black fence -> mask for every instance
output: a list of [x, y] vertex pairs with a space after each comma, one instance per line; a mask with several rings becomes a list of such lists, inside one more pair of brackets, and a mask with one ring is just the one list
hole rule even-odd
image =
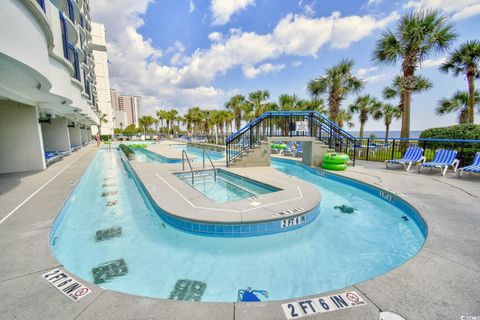
[[409, 146], [417, 146], [423, 148], [426, 161], [432, 161], [436, 150], [443, 149], [455, 150], [458, 152], [457, 157], [460, 161], [460, 166], [465, 166], [471, 164], [475, 156], [476, 152], [480, 152], [480, 140], [463, 140], [441, 139], [423, 139], [387, 138], [356, 138], [354, 146], [346, 152], [350, 157], [354, 157], [358, 160], [375, 161], [381, 162], [394, 159], [401, 159], [404, 153]]

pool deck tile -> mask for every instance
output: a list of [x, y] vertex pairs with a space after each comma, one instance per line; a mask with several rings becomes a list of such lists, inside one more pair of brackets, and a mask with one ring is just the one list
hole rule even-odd
[[[105, 290], [70, 274], [92, 289], [92, 293], [77, 302], [71, 301], [42, 278], [42, 273], [60, 266], [50, 251], [48, 240], [49, 226], [53, 221], [74, 186], [71, 182], [80, 178], [94, 155], [96, 147], [87, 147], [54, 164], [42, 172], [0, 175], [0, 219], [61, 170], [70, 164], [67, 168], [0, 225], [0, 319], [73, 319], [234, 319], [286, 319], [280, 305], [286, 301], [253, 303], [205, 303], [183, 302], [142, 297]], [[356, 167], [349, 167], [347, 171], [338, 173], [385, 189], [398, 194], [418, 209], [428, 224], [428, 237], [424, 247], [417, 255], [403, 265], [385, 274], [336, 292], [354, 290], [362, 294], [368, 305], [360, 307], [317, 315], [304, 319], [378, 319], [380, 311], [393, 311], [409, 319], [459, 319], [463, 316], [480, 316], [480, 298], [478, 291], [480, 283], [480, 240], [478, 236], [480, 213], [478, 203], [480, 196], [480, 176], [457, 179], [451, 172], [444, 177], [438, 174], [420, 174], [398, 170], [386, 170], [382, 164], [358, 161]], [[329, 293], [321, 293], [313, 296], [323, 296]]]

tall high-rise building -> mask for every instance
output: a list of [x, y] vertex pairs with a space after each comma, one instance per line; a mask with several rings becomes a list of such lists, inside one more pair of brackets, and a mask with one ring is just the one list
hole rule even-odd
[[90, 16], [89, 0], [77, 1], [67, 0], [61, 1], [31, 0], [27, 1], [11, 0], [2, 0], [0, 12], [0, 164], [0, 173], [7, 172], [39, 170], [45, 169], [48, 160], [46, 151], [60, 151], [67, 153], [89, 142], [91, 138], [90, 126], [99, 124], [99, 110], [94, 57], [92, 50], [92, 24]]
[[138, 125], [139, 113], [141, 101], [141, 97], [135, 96], [124, 95], [120, 95], [118, 99], [118, 104], [119, 110], [125, 111], [127, 113], [128, 125], [132, 124], [136, 126], [137, 127]]
[[[91, 33], [93, 42], [93, 54], [95, 62], [96, 86], [98, 98], [98, 105], [101, 118], [104, 114], [105, 115], [104, 119], [107, 120], [100, 123], [101, 129], [101, 134], [108, 135], [113, 134], [113, 128], [114, 124], [113, 122], [114, 114], [111, 102], [110, 92], [109, 71], [107, 55], [105, 25], [97, 23], [92, 23], [92, 29]], [[93, 133], [97, 133], [95, 129]]]

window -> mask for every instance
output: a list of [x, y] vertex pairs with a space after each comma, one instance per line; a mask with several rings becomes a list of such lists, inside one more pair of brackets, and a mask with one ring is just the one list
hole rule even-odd
[[75, 48], [72, 44], [68, 43], [67, 45], [68, 49], [68, 59], [72, 65], [74, 69], [74, 78], [80, 81], [80, 73], [79, 60], [78, 53]]
[[66, 21], [61, 11], [60, 10], [59, 14], [61, 29], [62, 36], [62, 40], [64, 56], [68, 61], [69, 56], [68, 55], [68, 49], [67, 26]]
[[44, 0], [37, 0], [37, 2], [43, 10], [45, 13], [45, 4]]

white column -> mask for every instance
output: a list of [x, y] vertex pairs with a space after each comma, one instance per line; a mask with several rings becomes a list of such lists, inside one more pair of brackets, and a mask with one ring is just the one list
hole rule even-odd
[[47, 151], [66, 151], [70, 152], [70, 141], [69, 132], [67, 124], [67, 119], [63, 117], [58, 117], [54, 119], [51, 119], [50, 123], [46, 122], [41, 124], [43, 140], [44, 148]]
[[44, 154], [41, 129], [38, 120], [38, 112], [37, 107], [6, 100], [0, 100], [0, 173], [42, 170], [46, 168]]
[[80, 129], [80, 124], [76, 123], [74, 125], [76, 126], [72, 127], [67, 128], [69, 129], [70, 141], [71, 147], [77, 146], [81, 146], [82, 144], [81, 134]]

